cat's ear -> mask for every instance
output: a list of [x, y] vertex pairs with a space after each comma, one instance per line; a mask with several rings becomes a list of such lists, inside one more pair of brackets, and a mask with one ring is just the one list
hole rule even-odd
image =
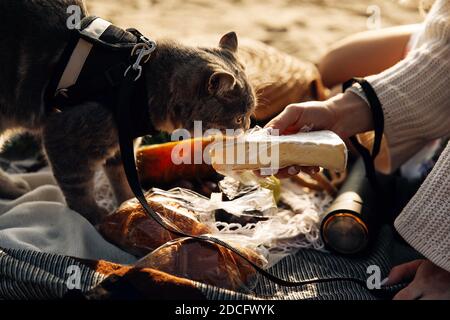
[[227, 49], [235, 53], [238, 49], [238, 41], [237, 36], [235, 32], [229, 32], [222, 37], [219, 43], [219, 47], [225, 49]]
[[208, 90], [210, 94], [213, 94], [221, 96], [230, 91], [233, 90], [236, 84], [236, 78], [230, 73], [224, 71], [221, 71], [213, 73], [209, 79], [208, 86]]

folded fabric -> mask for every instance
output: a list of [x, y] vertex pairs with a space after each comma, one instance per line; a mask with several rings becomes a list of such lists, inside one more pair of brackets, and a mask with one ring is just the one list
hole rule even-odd
[[57, 187], [50, 172], [40, 172], [20, 175], [25, 180], [29, 183], [32, 190], [16, 200], [0, 200], [0, 247], [6, 248], [30, 250], [75, 257], [83, 259], [100, 260], [100, 259], [123, 264], [130, 264], [136, 261], [133, 256], [123, 251], [106, 241], [86, 219], [76, 212], [67, 207], [61, 190]]

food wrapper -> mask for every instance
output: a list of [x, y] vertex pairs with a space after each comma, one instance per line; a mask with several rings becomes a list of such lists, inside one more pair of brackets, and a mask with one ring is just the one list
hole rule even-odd
[[225, 176], [225, 178], [219, 182], [219, 186], [222, 193], [226, 195], [228, 199], [232, 200], [239, 197], [255, 191], [261, 187], [272, 191], [274, 199], [278, 203], [280, 198], [281, 188], [281, 181], [274, 176], [262, 177], [257, 177], [253, 172], [249, 171], [242, 171], [240, 172], [235, 172], [234, 177], [230, 176]]
[[[140, 204], [137, 199], [131, 199], [122, 204], [115, 212], [105, 218], [98, 227], [101, 234], [108, 240], [121, 248], [134, 255], [140, 257], [152, 251], [167, 242], [178, 238], [178, 236], [161, 227], [155, 220], [148, 216]], [[195, 204], [189, 202], [189, 198], [199, 199], [187, 190], [179, 190], [172, 193], [155, 189], [145, 195], [148, 203], [168, 224], [174, 226], [186, 234], [195, 235], [209, 234], [213, 231], [211, 227], [199, 221], [199, 214], [195, 211], [191, 209]]]
[[233, 171], [260, 170], [263, 175], [272, 175], [277, 173], [280, 169], [292, 166], [319, 166], [331, 170], [341, 172], [345, 170], [347, 159], [347, 149], [343, 140], [333, 132], [328, 130], [301, 132], [285, 135], [278, 135], [277, 130], [256, 127], [244, 133], [221, 140], [217, 140], [209, 146], [211, 164], [216, 171], [226, 176], [233, 176]]
[[[147, 268], [153, 268], [176, 276], [185, 278], [226, 289], [237, 291], [249, 291], [255, 287], [258, 279], [258, 272], [247, 261], [230, 250], [211, 242], [204, 242], [189, 238], [181, 238], [163, 245], [136, 263], [136, 267]], [[263, 256], [255, 251], [247, 248], [241, 248], [235, 247], [241, 252], [251, 261], [259, 266], [263, 267], [267, 262]]]
[[212, 195], [210, 208], [215, 210], [215, 216], [217, 221], [232, 223], [238, 223], [242, 225], [245, 225], [249, 223], [257, 223], [255, 222], [266, 220], [277, 212], [277, 206], [272, 191], [264, 188], [259, 188], [231, 201], [221, 201], [220, 195], [216, 201], [214, 195]]
[[[150, 206], [170, 225], [186, 234], [196, 236], [206, 234], [218, 234], [215, 217], [217, 212], [236, 218], [260, 216], [264, 217], [273, 215], [277, 209], [271, 190], [261, 188], [231, 201], [222, 201], [222, 194], [215, 194], [209, 199], [192, 191], [181, 188], [177, 188], [167, 191], [154, 188], [144, 195]], [[142, 257], [167, 242], [180, 237], [162, 227], [144, 211], [138, 200], [134, 198], [125, 202], [114, 212], [106, 217], [98, 226], [99, 231], [106, 239], [128, 252], [138, 257]]]

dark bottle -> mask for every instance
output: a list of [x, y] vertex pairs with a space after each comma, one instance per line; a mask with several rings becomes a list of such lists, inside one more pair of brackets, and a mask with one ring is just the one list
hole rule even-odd
[[360, 253], [365, 250], [368, 246], [372, 237], [377, 230], [377, 224], [375, 218], [378, 207], [375, 200], [376, 195], [374, 190], [366, 177], [364, 165], [361, 159], [358, 159], [350, 170], [349, 175], [339, 192], [337, 197], [328, 210], [326, 215], [321, 224], [321, 236], [328, 249], [343, 254], [352, 255]]

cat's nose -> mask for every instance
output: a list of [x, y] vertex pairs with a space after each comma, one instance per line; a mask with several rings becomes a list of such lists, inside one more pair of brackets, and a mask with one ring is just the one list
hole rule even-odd
[[218, 129], [223, 135], [227, 135], [229, 133], [229, 129], [227, 130], [228, 129], [223, 127]]

